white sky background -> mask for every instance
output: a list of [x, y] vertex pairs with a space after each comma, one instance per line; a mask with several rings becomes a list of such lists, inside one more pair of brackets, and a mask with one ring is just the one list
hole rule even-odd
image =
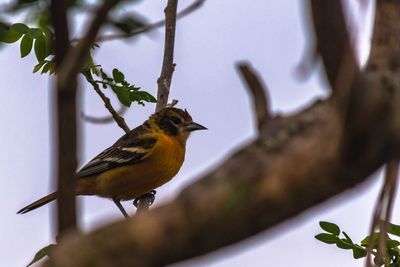
[[[259, 72], [269, 87], [272, 107], [275, 112], [289, 113], [300, 109], [314, 100], [327, 94], [316, 70], [306, 81], [299, 81], [294, 74], [295, 68], [301, 60], [309, 39], [308, 10], [303, 1], [282, 0], [278, 1], [251, 0], [251, 4], [237, 0], [209, 1], [199, 10], [178, 22], [175, 59], [177, 66], [173, 79], [171, 97], [180, 100], [178, 107], [187, 108], [196, 121], [208, 127], [210, 131], [194, 133], [188, 143], [187, 156], [184, 166], [173, 181], [157, 190], [157, 206], [171, 198], [184, 187], [218, 164], [233, 151], [253, 138], [254, 128], [249, 98], [234, 68], [234, 63], [240, 60], [248, 60]], [[18, 45], [5, 46], [0, 52], [0, 76], [2, 97], [0, 101], [0, 124], [3, 128], [0, 134], [1, 145], [0, 164], [2, 185], [0, 189], [2, 217], [0, 223], [0, 266], [24, 266], [38, 249], [53, 241], [54, 232], [50, 227], [51, 212], [55, 205], [49, 205], [24, 215], [15, 215], [17, 210], [52, 190], [50, 185], [52, 154], [50, 129], [52, 114], [49, 89], [50, 82], [45, 76], [31, 73], [36, 62], [33, 56], [20, 60]], [[381, 181], [376, 179], [373, 183], [360, 187], [300, 216], [276, 229], [258, 235], [237, 245], [191, 261], [174, 265], [179, 267], [188, 266], [272, 266], [276, 267], [297, 266], [312, 267], [363, 266], [363, 261], [352, 259], [351, 252], [317, 242], [313, 236], [319, 232], [318, 220], [336, 221], [354, 240], [360, 241], [368, 232], [372, 210]], [[127, 79], [155, 94], [156, 80], [160, 71], [163, 47], [163, 30], [159, 31], [128, 43], [122, 42], [104, 43], [94, 58], [108, 70], [117, 67], [126, 74]], [[80, 166], [114, 142], [124, 132], [114, 124], [98, 125], [82, 123], [81, 154]], [[112, 221], [123, 219], [112, 201], [95, 197], [79, 197], [82, 229], [89, 231]], [[88, 87], [81, 90], [83, 108], [87, 114], [103, 116], [107, 114], [98, 96]], [[149, 0], [139, 3], [137, 11], [154, 21], [163, 17], [163, 7], [158, 0]], [[145, 108], [135, 106], [124, 116], [132, 128], [143, 122], [154, 110], [154, 106], [149, 105]], [[399, 223], [399, 215], [395, 213], [393, 221]], [[133, 211], [129, 201], [124, 206]], [[180, 8], [188, 2], [182, 1]], [[79, 23], [74, 29], [81, 29]]]

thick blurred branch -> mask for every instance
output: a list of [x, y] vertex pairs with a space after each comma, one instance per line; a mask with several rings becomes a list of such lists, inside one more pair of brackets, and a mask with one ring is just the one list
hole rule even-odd
[[267, 95], [268, 92], [266, 86], [262, 85], [262, 80], [260, 79], [252, 68], [249, 63], [240, 63], [236, 66], [240, 72], [242, 77], [246, 83], [248, 88], [249, 92], [253, 99], [253, 104], [257, 127], [260, 133], [267, 125], [268, 121], [270, 121], [272, 117], [270, 109], [269, 101]]
[[88, 29], [84, 37], [79, 41], [75, 47], [69, 50], [66, 57], [69, 58], [63, 64], [59, 72], [59, 79], [62, 84], [67, 84], [70, 78], [76, 76], [80, 71], [83, 64], [87, 58], [88, 53], [90, 48], [94, 41], [101, 26], [104, 22], [109, 12], [121, 0], [105, 0], [102, 4], [97, 11], [95, 16], [89, 25]]
[[[56, 167], [58, 190], [57, 212], [58, 222], [58, 234], [60, 235], [69, 229], [76, 229], [75, 185], [75, 173], [77, 161], [77, 149], [76, 110], [76, 87], [77, 85], [75, 76], [71, 78], [68, 84], [61, 83], [57, 75], [55, 88], [56, 96], [56, 113], [57, 113], [55, 125], [57, 135], [55, 139], [57, 150], [57, 167]], [[56, 63], [57, 69], [64, 64], [67, 52], [69, 49], [69, 34], [67, 14], [67, 1], [53, 0], [50, 7], [51, 17], [55, 32], [55, 41]]]
[[70, 47], [69, 43], [66, 1], [57, 0], [53, 0], [51, 6], [51, 11], [53, 23], [55, 30], [55, 36], [57, 75], [58, 131], [58, 144], [59, 148], [58, 173], [59, 181], [58, 214], [59, 218], [58, 223], [59, 232], [63, 232], [67, 229], [76, 228], [75, 196], [75, 174], [77, 162], [76, 154], [76, 98], [77, 76], [86, 60], [90, 48], [107, 16], [109, 11], [120, 1], [116, 0], [105, 0], [96, 13], [88, 28], [85, 37], [79, 41], [75, 47]]
[[[354, 81], [359, 74], [359, 69], [353, 47], [348, 32], [344, 14], [343, 1], [339, 0], [332, 1], [316, 0], [311, 0], [312, 13], [316, 37], [316, 43], [317, 51], [321, 57], [324, 65], [327, 78], [333, 92], [333, 100], [341, 111], [343, 117], [347, 116], [351, 92], [351, 87]], [[345, 119], [343, 122], [346, 123]]]
[[45, 266], [111, 266], [163, 266], [204, 254], [245, 239], [289, 219], [362, 182], [386, 162], [400, 157], [400, 102], [398, 57], [391, 57], [399, 54], [400, 24], [392, 22], [400, 20], [400, 3], [396, 1], [378, 1], [378, 13], [370, 63], [366, 71], [353, 79], [347, 116], [343, 117], [333, 98], [317, 102], [300, 112], [290, 116], [275, 117], [269, 121], [268, 126], [256, 139], [240, 149], [209, 173], [182, 191], [176, 199], [141, 216], [109, 225], [85, 236], [75, 235], [66, 236]]

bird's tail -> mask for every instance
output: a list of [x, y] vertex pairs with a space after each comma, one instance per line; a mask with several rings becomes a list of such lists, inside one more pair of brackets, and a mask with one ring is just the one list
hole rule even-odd
[[18, 211], [17, 214], [23, 214], [40, 207], [56, 199], [57, 197], [56, 191], [34, 202]]

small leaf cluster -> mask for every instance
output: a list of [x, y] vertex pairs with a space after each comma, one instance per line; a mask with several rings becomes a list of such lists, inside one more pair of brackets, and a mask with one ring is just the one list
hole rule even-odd
[[[339, 248], [346, 250], [352, 250], [354, 259], [366, 257], [369, 244], [370, 236], [365, 237], [359, 244], [355, 244], [352, 240], [346, 233], [341, 231], [338, 225], [330, 222], [321, 221], [319, 224], [321, 228], [325, 232], [315, 235], [316, 239], [327, 244], [335, 244]], [[391, 267], [400, 267], [400, 242], [397, 240], [391, 239], [389, 235], [386, 235], [386, 243], [388, 259], [384, 260], [378, 255], [378, 251], [380, 234], [379, 232], [374, 232], [371, 238], [372, 246], [371, 245], [374, 263], [378, 266]], [[394, 224], [388, 223], [388, 233], [400, 237], [400, 226]], [[340, 235], [342, 232], [343, 236]]]
[[[117, 95], [118, 100], [125, 106], [130, 107], [132, 103], [136, 102], [140, 105], [144, 106], [145, 102], [153, 103], [157, 102], [156, 98], [149, 93], [140, 89], [142, 87], [138, 87], [126, 81], [125, 76], [119, 69], [115, 68], [112, 71], [112, 76], [105, 73], [102, 68], [98, 68], [93, 64], [93, 60], [88, 60], [88, 64], [86, 69], [82, 73], [90, 83], [96, 83], [101, 85], [104, 89], [111, 88], [113, 92]], [[92, 75], [94, 75], [102, 79], [100, 80], [94, 80]]]
[[55, 71], [55, 65], [54, 61], [50, 60], [46, 60], [47, 57], [54, 54], [53, 47], [54, 35], [50, 29], [46, 27], [42, 27], [38, 28], [34, 27], [30, 27], [23, 23], [15, 23], [8, 27], [2, 26], [0, 32], [0, 42], [9, 44], [14, 43], [20, 40], [20, 55], [22, 59], [31, 53], [33, 49], [35, 55], [38, 63], [34, 68], [33, 72], [38, 72], [42, 67], [42, 73], [48, 72], [52, 75]]

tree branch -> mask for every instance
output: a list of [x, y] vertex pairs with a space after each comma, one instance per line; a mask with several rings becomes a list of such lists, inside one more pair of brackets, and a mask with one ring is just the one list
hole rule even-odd
[[93, 88], [103, 101], [105, 106], [107, 110], [111, 113], [112, 117], [119, 127], [125, 131], [125, 133], [131, 132], [130, 131], [130, 129], [126, 123], [123, 117], [119, 115], [117, 111], [112, 107], [110, 99], [101, 91], [99, 85], [91, 79], [93, 77], [87, 77], [90, 79], [87, 79], [89, 83], [93, 86]]
[[[162, 67], [160, 76], [157, 81], [158, 85], [156, 112], [167, 106], [171, 82], [173, 73], [175, 66], [173, 62], [174, 49], [175, 35], [177, 14], [177, 10], [178, 0], [168, 0], [168, 3], [164, 11], [165, 13], [165, 32], [164, 53]], [[154, 202], [155, 194], [147, 193], [134, 200], [135, 205], [138, 213], [149, 210], [150, 205]]]
[[[125, 39], [136, 36], [137, 35], [143, 33], [149, 32], [157, 28], [161, 27], [165, 25], [165, 21], [164, 19], [154, 23], [146, 25], [145, 26], [134, 31], [129, 33], [119, 34], [112, 34], [98, 37], [96, 41], [99, 42], [109, 41], [116, 40]], [[193, 12], [199, 8], [204, 4], [206, 0], [197, 0], [184, 9], [180, 11], [177, 15], [177, 20], [185, 17]]]
[[[97, 117], [90, 115], [85, 114], [82, 110], [81, 115], [83, 120], [90, 123], [98, 124], [102, 124], [114, 122], [115, 120], [113, 116], [113, 115], [101, 117]], [[119, 116], [123, 118], [123, 116], [127, 110], [127, 107], [125, 106], [121, 106], [118, 111], [115, 112], [119, 115]]]
[[[58, 189], [57, 211], [58, 223], [58, 234], [60, 235], [70, 229], [76, 229], [75, 187], [75, 174], [77, 158], [76, 137], [76, 77], [71, 77], [69, 85], [60, 83], [58, 75], [56, 78], [56, 100], [55, 98], [57, 118], [55, 125], [57, 136], [55, 139], [57, 150], [57, 165], [56, 169]], [[55, 31], [56, 68], [60, 68], [65, 61], [66, 55], [69, 48], [69, 35], [67, 13], [67, 1], [53, 0], [50, 7], [52, 21]]]
[[348, 33], [343, 10], [343, 2], [338, 0], [335, 1], [311, 0], [312, 12], [317, 44], [316, 43], [317, 50], [321, 56], [325, 68], [325, 72], [333, 93], [333, 99], [342, 111], [343, 116], [347, 116], [348, 105], [351, 92], [351, 87], [354, 81], [359, 74], [359, 68], [357, 62]]
[[[71, 235], [64, 238], [45, 266], [103, 266], [162, 266], [203, 254], [247, 238], [272, 227], [362, 182], [387, 161], [400, 157], [400, 95], [398, 79], [400, 68], [385, 69], [393, 59], [387, 56], [398, 54], [400, 48], [395, 40], [400, 37], [400, 25], [392, 22], [400, 19], [400, 4], [396, 1], [379, 1], [377, 11], [386, 13], [379, 14], [376, 26], [377, 35], [374, 39], [371, 64], [363, 74], [357, 77], [352, 84], [348, 115], [344, 118], [332, 99], [317, 102], [300, 112], [290, 116], [273, 118], [262, 135], [227, 158], [222, 164], [182, 191], [175, 200], [135, 218], [115, 223], [84, 236]], [[391, 22], [392, 31], [390, 35], [385, 34], [385, 22]], [[343, 124], [344, 119], [349, 123]]]
[[68, 60], [65, 61], [61, 67], [60, 71], [58, 72], [60, 83], [64, 84], [68, 84], [70, 78], [76, 76], [80, 71], [83, 64], [87, 58], [88, 53], [91, 46], [94, 41], [101, 26], [104, 22], [110, 10], [121, 1], [119, 0], [104, 0], [103, 4], [101, 5], [92, 21], [89, 26], [84, 38], [83, 37], [73, 49], [69, 49], [68, 53], [66, 57]]
[[261, 79], [257, 76], [255, 72], [248, 63], [237, 63], [237, 68], [240, 72], [243, 78], [247, 85], [250, 94], [253, 98], [253, 102], [254, 112], [256, 118], [256, 122], [259, 133], [261, 133], [264, 127], [266, 127], [268, 123], [272, 117], [270, 113], [270, 108], [268, 99], [267, 94], [267, 89], [262, 83]]
[[157, 100], [156, 111], [160, 110], [166, 106], [168, 102], [169, 93], [172, 77], [175, 66], [173, 62], [174, 50], [175, 37], [176, 21], [177, 8], [178, 2], [177, 0], [168, 0], [167, 8], [166, 6], [165, 11], [165, 19], [166, 23], [165, 30], [165, 34], [164, 53], [162, 67], [160, 76], [157, 81], [158, 85]]

